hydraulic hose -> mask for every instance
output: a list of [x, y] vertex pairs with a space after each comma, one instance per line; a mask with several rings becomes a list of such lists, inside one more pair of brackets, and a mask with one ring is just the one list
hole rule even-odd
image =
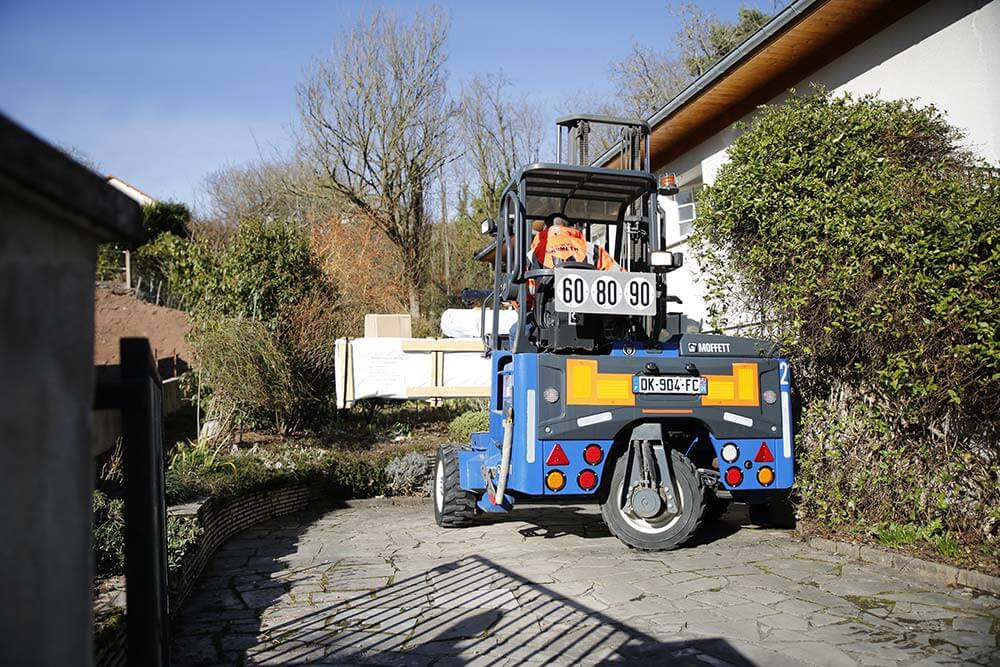
[[503, 438], [501, 456], [501, 461], [494, 501], [498, 505], [503, 503], [503, 500], [509, 473], [511, 448], [512, 442], [512, 419], [508, 416], [504, 418], [503, 427]]

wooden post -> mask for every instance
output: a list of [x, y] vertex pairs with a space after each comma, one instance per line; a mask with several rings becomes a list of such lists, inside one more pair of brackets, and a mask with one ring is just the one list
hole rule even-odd
[[126, 289], [131, 289], [131, 272], [130, 251], [125, 249], [124, 253], [125, 285]]

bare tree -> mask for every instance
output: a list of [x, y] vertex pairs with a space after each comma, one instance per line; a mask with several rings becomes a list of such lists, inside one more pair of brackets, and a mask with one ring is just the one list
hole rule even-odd
[[302, 122], [301, 155], [317, 174], [321, 186], [340, 197], [385, 233], [400, 249], [407, 278], [410, 311], [415, 317], [420, 315], [419, 291], [425, 279], [425, 256], [430, 242], [427, 192], [432, 179], [451, 156], [447, 142], [451, 112], [446, 90], [446, 59], [447, 19], [438, 9], [405, 23], [388, 13], [378, 12], [338, 38], [328, 59], [318, 63], [309, 79], [298, 88], [298, 101]]
[[[677, 39], [684, 65], [692, 77], [700, 76], [739, 45], [744, 40], [770, 20], [771, 14], [742, 5], [738, 8], [738, 18], [736, 22], [726, 22], [721, 20], [713, 12], [706, 12], [693, 2], [684, 2], [671, 11], [681, 21], [682, 26], [677, 35]], [[774, 2], [775, 8], [788, 3]]]
[[302, 193], [315, 189], [315, 176], [295, 159], [263, 160], [224, 168], [207, 175], [203, 187], [208, 197], [208, 219], [227, 228], [235, 228], [243, 220], [248, 218], [273, 219], [302, 224], [308, 222], [309, 214], [328, 209], [330, 204], [327, 198], [308, 197]]
[[688, 84], [691, 79], [683, 62], [679, 59], [633, 42], [631, 51], [623, 60], [611, 63], [611, 76], [616, 88], [616, 93], [630, 115], [643, 118], [651, 116]]
[[515, 97], [511, 91], [511, 83], [503, 74], [475, 77], [463, 87], [458, 116], [459, 133], [465, 150], [465, 161], [478, 180], [479, 195], [486, 204], [488, 214], [495, 214], [499, 203], [499, 198], [515, 170], [527, 163], [536, 160], [543, 140], [544, 122], [541, 109], [522, 96]]
[[[683, 2], [669, 5], [669, 11], [679, 25], [673, 41], [676, 45], [676, 55], [633, 43], [631, 51], [624, 59], [611, 64], [611, 75], [619, 100], [629, 114], [647, 118], [660, 109], [696, 77], [701, 75], [767, 22], [772, 17], [764, 12], [744, 6], [739, 7], [737, 22], [725, 22], [713, 13], [704, 11], [694, 2]], [[774, 0], [775, 10], [786, 4], [788, 0]]]

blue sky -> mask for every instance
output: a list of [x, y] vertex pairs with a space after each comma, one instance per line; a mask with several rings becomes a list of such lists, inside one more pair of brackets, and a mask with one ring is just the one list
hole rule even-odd
[[[365, 13], [384, 7], [405, 15], [429, 4], [416, 2], [248, 1], [159, 2], [0, 0], [0, 110], [52, 143], [83, 152], [105, 173], [115, 174], [159, 198], [180, 200], [200, 208], [205, 204], [201, 183], [211, 171], [288, 149], [296, 117], [295, 88], [315, 60], [330, 52], [335, 36]], [[627, 54], [632, 40], [667, 50], [675, 28], [665, 0], [595, 1], [508, 0], [500, 3], [447, 0], [437, 3], [452, 16], [449, 69], [453, 87], [476, 74], [503, 70], [521, 92], [538, 101], [555, 116], [564, 111], [565, 100], [584, 91], [594, 94], [609, 92], [608, 63]], [[736, 16], [739, 0], [704, 0], [698, 4], [729, 20]], [[769, 0], [743, 2], [771, 10]], [[615, 13], [624, 6], [630, 14]]]

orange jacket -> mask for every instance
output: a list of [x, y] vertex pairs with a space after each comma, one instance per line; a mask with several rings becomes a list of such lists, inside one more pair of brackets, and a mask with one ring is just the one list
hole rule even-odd
[[[566, 261], [576, 261], [588, 263], [603, 271], [621, 270], [608, 252], [600, 245], [587, 241], [581, 231], [573, 227], [553, 225], [544, 228], [535, 236], [529, 249], [530, 269], [554, 268]], [[529, 309], [533, 307], [536, 287], [534, 279], [529, 279], [528, 284], [529, 293], [527, 303]], [[518, 303], [513, 300], [512, 305], [516, 308]]]
[[580, 230], [567, 226], [553, 225], [542, 229], [534, 238], [529, 251], [532, 268], [554, 268], [566, 261], [585, 262], [591, 264], [601, 271], [618, 270], [619, 268], [608, 252], [600, 245], [587, 241]]

